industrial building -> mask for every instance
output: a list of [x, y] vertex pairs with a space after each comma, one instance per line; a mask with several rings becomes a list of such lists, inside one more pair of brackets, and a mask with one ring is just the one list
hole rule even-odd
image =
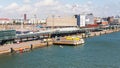
[[114, 24], [120, 24], [120, 18], [114, 18]]
[[54, 17], [50, 16], [52, 17], [48, 17], [46, 21], [47, 21], [46, 25], [49, 27], [76, 27], [77, 25], [76, 21], [77, 23], [77, 20], [74, 16], [70, 17]]
[[94, 21], [94, 17], [92, 13], [88, 14], [86, 14], [86, 23], [84, 24], [88, 25], [91, 24], [95, 24]]
[[93, 14], [78, 14], [74, 16], [76, 17], [74, 18], [77, 18], [77, 26], [81, 27], [85, 27], [90, 25], [94, 25], [94, 18]]
[[75, 15], [75, 17], [77, 20], [77, 26], [81, 27], [85, 27], [86, 17], [87, 16], [83, 14], [79, 15], [81, 14], [77, 15]]
[[85, 27], [85, 26], [90, 24], [94, 24], [94, 18], [93, 14], [76, 14], [76, 15], [69, 17], [59, 17], [61, 16], [57, 17], [53, 16], [47, 18], [47, 23], [46, 23], [48, 27], [53, 27], [51, 26], [56, 27]]

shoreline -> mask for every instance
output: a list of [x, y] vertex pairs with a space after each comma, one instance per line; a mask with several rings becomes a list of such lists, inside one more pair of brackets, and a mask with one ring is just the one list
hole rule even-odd
[[11, 53], [10, 50], [11, 47], [15, 52], [19, 52], [21, 48], [22, 50], [23, 48], [23, 52], [27, 52], [24, 50], [30, 51], [31, 47], [30, 45], [32, 44], [33, 45], [32, 49], [40, 48], [48, 46], [52, 45], [52, 44], [51, 40], [50, 43], [49, 41], [47, 46], [47, 43], [45, 42], [41, 42], [41, 40], [38, 40], [36, 41], [24, 42], [17, 44], [18, 43], [14, 44], [9, 44], [2, 46], [0, 46], [0, 55], [4, 54]]
[[[48, 42], [49, 43], [45, 42], [40, 41], [42, 40], [37, 40], [26, 42], [18, 43], [12, 44], [8, 44], [1, 46], [0, 47], [0, 55], [8, 53], [12, 53], [10, 51], [10, 48], [13, 48], [14, 51], [19, 52], [21, 48], [23, 50], [29, 50], [30, 52], [31, 46], [30, 47], [31, 43], [33, 45], [32, 49], [40, 48], [53, 45], [53, 39], [49, 40]], [[83, 34], [85, 35], [80, 34], [76, 34], [73, 36], [80, 36], [82, 38], [86, 38], [91, 37], [98, 36], [106, 34], [114, 33], [115, 32], [119, 32], [120, 30], [120, 29], [116, 29], [112, 30], [105, 30], [96, 32], [92, 32], [88, 35]], [[25, 52], [26, 52], [27, 51], [25, 51]]]

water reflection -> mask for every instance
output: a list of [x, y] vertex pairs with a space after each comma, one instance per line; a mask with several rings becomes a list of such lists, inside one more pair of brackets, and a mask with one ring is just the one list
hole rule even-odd
[[75, 48], [83, 48], [85, 44], [80, 44], [82, 45], [72, 46]]

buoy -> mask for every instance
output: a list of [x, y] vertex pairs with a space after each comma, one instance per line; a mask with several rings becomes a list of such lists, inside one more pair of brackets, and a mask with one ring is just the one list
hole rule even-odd
[[64, 47], [60, 45], [61, 49], [62, 48]]
[[21, 53], [23, 53], [23, 48], [20, 48], [19, 51]]

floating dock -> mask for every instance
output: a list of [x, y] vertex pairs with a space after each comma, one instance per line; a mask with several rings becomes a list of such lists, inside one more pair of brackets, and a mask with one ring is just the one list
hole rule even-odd
[[68, 36], [64, 38], [61, 38], [58, 40], [53, 41], [53, 44], [56, 45], [79, 45], [84, 43], [84, 40], [79, 38], [80, 37], [74, 37]]

